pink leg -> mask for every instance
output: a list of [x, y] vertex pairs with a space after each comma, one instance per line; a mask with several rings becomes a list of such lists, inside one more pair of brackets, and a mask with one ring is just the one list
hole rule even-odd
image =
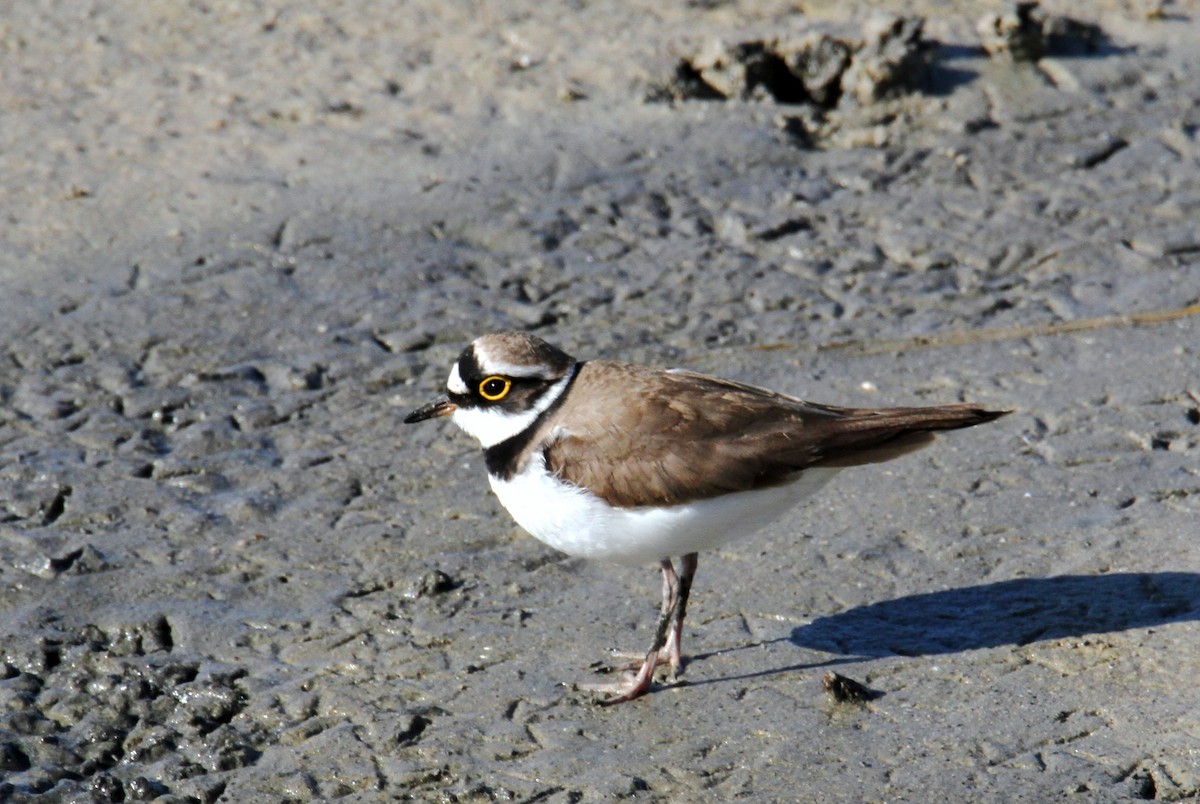
[[693, 579], [698, 567], [698, 553], [684, 555], [681, 560], [674, 620], [660, 659], [670, 663], [673, 676], [678, 674], [682, 668], [681, 641], [687, 604]]
[[599, 685], [583, 685], [588, 690], [616, 693], [613, 697], [603, 700], [601, 705], [610, 705], [632, 700], [649, 692], [653, 685], [654, 672], [659, 663], [670, 663], [673, 677], [682, 666], [680, 645], [687, 600], [698, 563], [698, 556], [694, 553], [683, 556], [681, 563], [682, 574], [677, 573], [671, 560], [663, 559], [660, 565], [663, 575], [663, 597], [660, 619], [656, 629], [654, 642], [642, 661], [636, 673], [624, 681]]

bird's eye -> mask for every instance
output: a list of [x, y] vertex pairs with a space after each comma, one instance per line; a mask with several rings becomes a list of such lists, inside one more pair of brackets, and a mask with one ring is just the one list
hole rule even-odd
[[486, 400], [494, 402], [503, 399], [508, 393], [511, 387], [511, 381], [505, 378], [497, 376], [491, 376], [482, 381], [479, 386], [479, 393]]

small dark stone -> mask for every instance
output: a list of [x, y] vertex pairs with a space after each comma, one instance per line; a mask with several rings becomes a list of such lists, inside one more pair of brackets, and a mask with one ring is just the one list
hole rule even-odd
[[828, 670], [824, 675], [822, 680], [823, 690], [839, 703], [861, 703], [881, 697], [882, 693], [870, 689], [858, 681]]
[[105, 802], [121, 802], [125, 800], [125, 790], [120, 780], [108, 774], [99, 774], [91, 779], [87, 787], [97, 800]]
[[457, 583], [447, 574], [439, 570], [430, 570], [421, 576], [412, 586], [407, 596], [411, 598], [419, 598], [443, 593], [454, 589]]
[[139, 776], [126, 783], [126, 792], [128, 797], [133, 800], [153, 800], [167, 793], [168, 789], [162, 784], [156, 781], [148, 779], [143, 776]]

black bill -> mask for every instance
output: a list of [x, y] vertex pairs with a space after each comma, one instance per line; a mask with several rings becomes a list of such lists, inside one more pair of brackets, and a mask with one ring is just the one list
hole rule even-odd
[[452, 414], [458, 407], [447, 398], [442, 398], [427, 404], [409, 413], [404, 419], [404, 423], [414, 423], [433, 418], [441, 417]]

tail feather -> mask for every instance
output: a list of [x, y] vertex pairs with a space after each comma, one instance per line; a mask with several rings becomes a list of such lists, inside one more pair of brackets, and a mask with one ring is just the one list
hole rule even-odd
[[988, 410], [972, 404], [957, 404], [945, 406], [879, 409], [844, 409], [841, 416], [827, 423], [824, 456], [814, 465], [841, 468], [886, 461], [922, 448], [933, 442], [937, 431], [961, 429], [992, 421], [1012, 412]]

